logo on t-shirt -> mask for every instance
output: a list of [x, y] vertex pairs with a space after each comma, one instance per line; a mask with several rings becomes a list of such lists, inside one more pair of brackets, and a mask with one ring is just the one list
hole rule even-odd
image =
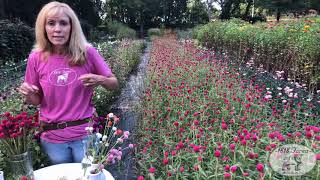
[[77, 76], [76, 72], [73, 70], [69, 68], [60, 68], [51, 72], [49, 76], [49, 81], [52, 85], [59, 86], [64, 86], [68, 85], [72, 83], [76, 80]]

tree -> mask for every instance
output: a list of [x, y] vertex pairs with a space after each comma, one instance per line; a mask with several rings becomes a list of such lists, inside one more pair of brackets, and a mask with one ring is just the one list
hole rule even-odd
[[259, 5], [267, 9], [276, 14], [277, 21], [279, 21], [282, 13], [290, 12], [296, 14], [298, 14], [302, 12], [306, 12], [306, 11], [314, 6], [320, 3], [313, 3], [317, 1], [318, 0], [260, 0], [256, 3]]
[[209, 20], [209, 16], [206, 10], [209, 10], [206, 7], [205, 3], [200, 0], [193, 0], [195, 1], [191, 1], [188, 6], [189, 12], [189, 17], [188, 21], [190, 25], [204, 24], [208, 22]]

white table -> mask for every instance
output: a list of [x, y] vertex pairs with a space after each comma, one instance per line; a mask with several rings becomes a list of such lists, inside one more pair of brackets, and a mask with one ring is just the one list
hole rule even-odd
[[[73, 180], [80, 179], [80, 177], [82, 177], [84, 172], [83, 172], [82, 168], [81, 163], [64, 163], [66, 164], [62, 164], [54, 165], [39, 169], [35, 171], [34, 170], [34, 174], [35, 180], [58, 180], [63, 177], [66, 177], [67, 180]], [[103, 170], [104, 175], [106, 180], [114, 180], [113, 176], [107, 171], [105, 170]]]

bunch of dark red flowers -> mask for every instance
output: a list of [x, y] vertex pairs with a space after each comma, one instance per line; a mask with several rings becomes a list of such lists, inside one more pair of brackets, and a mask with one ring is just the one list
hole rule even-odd
[[38, 112], [33, 115], [28, 115], [28, 113], [24, 112], [21, 113], [17, 115], [12, 115], [8, 112], [5, 113], [0, 115], [0, 141], [2, 145], [4, 152], [9, 156], [11, 156], [21, 154], [27, 152], [30, 142], [34, 136], [34, 134], [38, 128], [39, 127]]

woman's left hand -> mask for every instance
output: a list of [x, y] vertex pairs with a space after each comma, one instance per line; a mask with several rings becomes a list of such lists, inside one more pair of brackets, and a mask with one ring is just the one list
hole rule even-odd
[[79, 80], [83, 83], [84, 86], [89, 87], [95, 87], [99, 85], [101, 85], [105, 78], [104, 77], [104, 76], [88, 73], [90, 74], [85, 74], [81, 75], [78, 79]]

